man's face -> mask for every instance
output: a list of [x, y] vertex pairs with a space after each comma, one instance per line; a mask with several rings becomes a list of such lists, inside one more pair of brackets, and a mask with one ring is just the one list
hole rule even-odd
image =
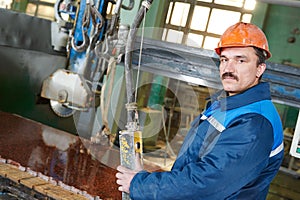
[[257, 66], [258, 57], [255, 53], [254, 47], [231, 47], [229, 48], [223, 48], [220, 57], [220, 76], [223, 86], [224, 90], [228, 92], [230, 96], [240, 93], [251, 87], [259, 83], [259, 78], [265, 70], [266, 66], [265, 64], [261, 64]]

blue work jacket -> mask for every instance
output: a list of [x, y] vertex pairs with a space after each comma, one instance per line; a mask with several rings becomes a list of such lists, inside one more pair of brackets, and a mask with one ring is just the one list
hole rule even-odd
[[248, 200], [264, 200], [267, 195], [270, 183], [278, 171], [283, 158], [283, 135], [281, 121], [276, 109], [272, 103], [268, 83], [261, 83], [237, 95], [221, 98], [218, 93], [212, 97], [212, 104], [208, 109], [194, 120], [182, 146], [177, 158], [171, 170], [167, 172], [149, 172], [143, 171], [135, 175], [130, 186], [130, 197], [134, 200], [148, 200], [152, 199], [163, 200], [185, 200], [189, 199], [210, 200], [220, 200], [224, 199], [229, 200], [243, 199]]

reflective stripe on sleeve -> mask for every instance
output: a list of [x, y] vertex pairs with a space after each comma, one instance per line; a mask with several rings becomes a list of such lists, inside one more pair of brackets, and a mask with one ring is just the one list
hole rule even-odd
[[[204, 115], [202, 115], [200, 119], [202, 120], [206, 120], [217, 130], [221, 133], [222, 132], [226, 129], [220, 122], [213, 117], [212, 116], [208, 117]], [[276, 155], [281, 152], [284, 148], [284, 146], [283, 141], [276, 149], [272, 150], [269, 156], [270, 157], [272, 157]]]
[[272, 157], [276, 155], [284, 149], [284, 146], [283, 141], [276, 149], [272, 150], [269, 157]]
[[222, 132], [226, 129], [219, 121], [212, 116], [208, 117], [204, 115], [202, 115], [200, 119], [202, 120], [206, 120], [217, 130], [221, 133]]

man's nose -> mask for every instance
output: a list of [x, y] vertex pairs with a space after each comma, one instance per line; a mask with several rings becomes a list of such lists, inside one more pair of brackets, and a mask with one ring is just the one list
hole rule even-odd
[[235, 65], [233, 60], [228, 60], [224, 65], [223, 71], [226, 72], [234, 72], [235, 68]]

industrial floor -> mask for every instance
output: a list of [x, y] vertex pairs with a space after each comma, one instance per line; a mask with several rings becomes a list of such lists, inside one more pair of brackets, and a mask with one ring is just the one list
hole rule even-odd
[[269, 190], [269, 194], [267, 198], [267, 200], [300, 200], [300, 179], [299, 175], [293, 175], [285, 172], [285, 170], [280, 170], [279, 172], [273, 181], [271, 185]]

